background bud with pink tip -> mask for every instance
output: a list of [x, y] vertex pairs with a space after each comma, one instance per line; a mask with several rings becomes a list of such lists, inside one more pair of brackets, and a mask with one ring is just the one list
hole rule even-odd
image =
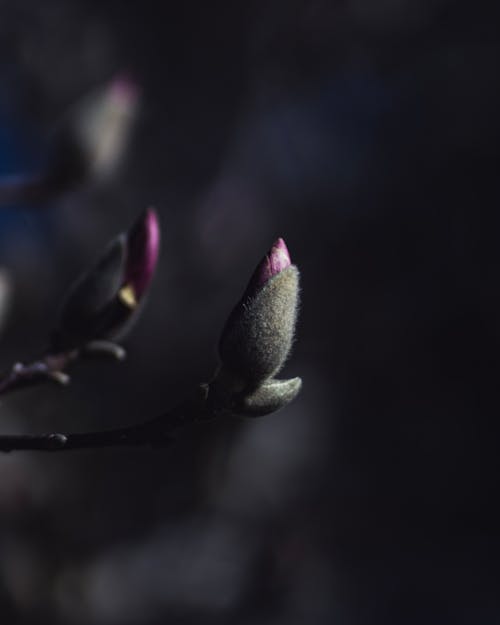
[[82, 275], [70, 289], [61, 309], [58, 323], [52, 337], [52, 345], [54, 351], [85, 347], [95, 341], [112, 341], [123, 337], [137, 319], [149, 287], [154, 275], [159, 255], [160, 241], [160, 232], [158, 219], [155, 209], [149, 208], [140, 216], [127, 233], [120, 234], [112, 241], [93, 267]]

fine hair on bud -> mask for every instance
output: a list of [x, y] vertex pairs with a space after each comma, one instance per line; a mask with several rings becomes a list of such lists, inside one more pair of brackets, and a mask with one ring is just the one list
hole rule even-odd
[[255, 388], [264, 380], [273, 376], [281, 369], [290, 351], [292, 345], [297, 314], [299, 294], [299, 271], [294, 265], [290, 265], [270, 278], [254, 293], [247, 293], [232, 312], [223, 331], [219, 345], [219, 352], [224, 372], [239, 380], [244, 388]]
[[267, 415], [283, 408], [293, 401], [300, 391], [302, 384], [301, 378], [296, 377], [285, 380], [278, 380], [272, 379], [262, 383], [256, 390], [247, 394], [244, 393], [233, 400], [233, 412], [239, 416], [253, 418]]

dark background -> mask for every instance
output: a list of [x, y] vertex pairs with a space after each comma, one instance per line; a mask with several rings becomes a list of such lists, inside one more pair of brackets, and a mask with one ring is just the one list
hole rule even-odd
[[65, 289], [116, 232], [126, 229], [142, 209], [153, 204], [161, 214], [162, 240], [161, 264], [144, 314], [127, 341], [128, 361], [77, 365], [69, 389], [38, 388], [1, 400], [2, 432], [78, 431], [129, 423], [161, 413], [211, 374], [216, 363], [215, 346], [225, 318], [240, 295], [255, 264], [278, 235], [284, 236], [302, 275], [302, 308], [294, 352], [284, 372], [304, 378], [303, 393], [285, 410], [257, 421], [222, 420], [185, 431], [168, 451], [104, 450], [51, 455], [18, 453], [0, 457], [0, 617], [2, 624], [96, 625], [221, 623], [248, 625], [494, 624], [499, 622], [498, 395], [500, 332], [498, 139], [500, 122], [498, 4], [437, 0], [270, 0], [266, 2], [142, 2], [70, 0], [0, 1], [0, 174], [34, 169], [44, 156], [44, 135], [76, 100], [125, 69], [142, 87], [142, 108], [123, 167], [107, 185], [86, 187], [40, 206], [10, 206], [0, 211], [0, 265], [12, 293], [0, 337], [2, 369], [43, 349]]

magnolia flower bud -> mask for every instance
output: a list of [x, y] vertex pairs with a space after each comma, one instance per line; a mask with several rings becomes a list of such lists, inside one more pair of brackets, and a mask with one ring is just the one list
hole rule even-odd
[[128, 78], [121, 76], [113, 80], [97, 93], [83, 100], [54, 132], [51, 157], [44, 182], [46, 194], [56, 193], [72, 188], [90, 180], [99, 180], [113, 173], [119, 164], [127, 145], [132, 124], [136, 116], [139, 92], [137, 86]]
[[88, 182], [104, 179], [116, 170], [125, 152], [132, 126], [137, 114], [139, 97], [139, 89], [131, 79], [125, 76], [118, 76], [97, 93], [85, 99], [55, 128], [51, 140], [49, 157], [45, 170], [35, 174], [23, 174], [0, 178], [0, 205], [22, 202], [42, 202], [54, 196]]
[[53, 335], [52, 349], [56, 351], [82, 347], [91, 340], [114, 339], [122, 335], [137, 317], [139, 306], [152, 280], [158, 259], [160, 239], [159, 223], [156, 213], [153, 209], [147, 209], [127, 234], [121, 234], [113, 240], [99, 260], [91, 269], [78, 279], [70, 290], [62, 308], [58, 325]]
[[263, 381], [275, 375], [282, 367], [289, 353], [292, 343], [297, 313], [299, 293], [299, 274], [297, 269], [291, 262], [287, 248], [283, 239], [278, 239], [256, 269], [242, 298], [236, 306], [227, 321], [219, 343], [219, 353], [222, 364], [221, 374], [232, 379], [235, 390], [254, 389]]

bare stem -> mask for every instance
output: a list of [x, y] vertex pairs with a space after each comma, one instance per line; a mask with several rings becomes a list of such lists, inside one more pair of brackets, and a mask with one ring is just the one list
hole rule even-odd
[[179, 428], [210, 417], [207, 408], [207, 386], [201, 385], [194, 396], [167, 413], [145, 422], [118, 429], [80, 433], [65, 433], [55, 432], [36, 435], [6, 435], [0, 436], [0, 451], [7, 452], [22, 450], [59, 451], [108, 447], [131, 447], [140, 446], [163, 447], [169, 444], [172, 440], [171, 434]]
[[77, 352], [68, 352], [54, 355], [50, 354], [46, 355], [39, 359], [27, 364], [18, 362], [13, 365], [9, 373], [0, 379], [0, 395], [4, 395], [23, 388], [35, 386], [42, 383], [51, 382], [64, 385], [68, 383], [70, 378], [63, 370], [78, 356]]

